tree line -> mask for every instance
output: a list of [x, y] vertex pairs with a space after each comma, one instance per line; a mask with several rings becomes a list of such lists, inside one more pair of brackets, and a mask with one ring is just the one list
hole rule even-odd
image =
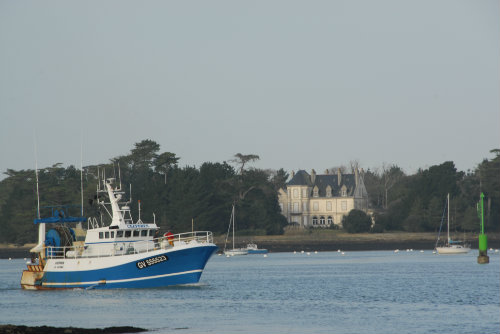
[[447, 193], [450, 193], [450, 226], [457, 231], [479, 231], [479, 225], [478, 215], [476, 206], [481, 192], [486, 195], [485, 210], [485, 223], [487, 231], [500, 231], [500, 150], [496, 149], [490, 152], [496, 156], [490, 160], [484, 159], [474, 170], [465, 172], [458, 171], [452, 161], [448, 161], [441, 164], [432, 166], [427, 169], [419, 169], [414, 175], [406, 175], [401, 168], [395, 165], [385, 165], [380, 169], [366, 172], [364, 178], [365, 185], [370, 196], [371, 207], [375, 212], [375, 225], [372, 231], [377, 232], [396, 230], [414, 232], [437, 231], [443, 217]]
[[[178, 167], [179, 157], [170, 152], [160, 153], [160, 145], [152, 140], [144, 140], [135, 144], [129, 154], [112, 158], [109, 163], [100, 165], [83, 167], [82, 172], [73, 166], [65, 168], [58, 164], [38, 170], [40, 207], [62, 205], [81, 204], [81, 178], [83, 182], [83, 212], [86, 217], [101, 217], [101, 208], [97, 203], [98, 195], [96, 191], [98, 178], [102, 176], [120, 178], [126, 199], [132, 194], [131, 211], [135, 220], [138, 216], [138, 202], [140, 201], [141, 220], [145, 222], [156, 222], [163, 232], [170, 231], [177, 233], [190, 231], [193, 223], [195, 230], [208, 230], [218, 234], [227, 231], [233, 203], [236, 209], [236, 222], [239, 234], [281, 234], [287, 223], [286, 218], [281, 215], [277, 198], [277, 190], [284, 185], [287, 176], [284, 170], [274, 172], [247, 167], [251, 162], [258, 159], [258, 155], [246, 155], [238, 153], [232, 161], [236, 168], [226, 162], [220, 163], [205, 162], [198, 168], [190, 166]], [[22, 244], [36, 241], [38, 232], [32, 220], [37, 217], [37, 203], [35, 170], [16, 171], [9, 169], [6, 173], [7, 177], [0, 182], [0, 242], [5, 242]], [[80, 208], [74, 208], [70, 214], [74, 216], [80, 216]], [[42, 209], [42, 216], [50, 213]]]
[[[208, 230], [220, 235], [227, 231], [233, 203], [235, 205], [237, 230], [240, 235], [282, 234], [287, 224], [286, 218], [281, 215], [277, 197], [278, 190], [284, 187], [289, 175], [285, 170], [266, 170], [249, 167], [252, 162], [259, 159], [258, 155], [237, 153], [230, 162], [206, 162], [199, 167], [191, 166], [179, 167], [178, 162], [180, 158], [171, 152], [160, 153], [160, 145], [152, 140], [144, 140], [135, 144], [129, 154], [112, 158], [109, 163], [83, 167], [81, 171], [73, 166], [65, 168], [58, 164], [38, 170], [40, 207], [81, 203], [81, 175], [83, 175], [83, 214], [88, 217], [99, 217], [102, 212], [97, 203], [96, 189], [99, 176], [120, 178], [127, 198], [132, 195], [131, 211], [134, 217], [138, 216], [138, 200], [141, 207], [141, 219], [145, 222], [156, 221], [162, 230], [178, 233], [190, 230], [193, 223], [195, 230]], [[396, 165], [384, 166], [380, 169], [366, 171], [363, 175], [376, 223], [371, 232], [380, 232], [397, 230], [410, 231], [435, 231], [439, 226], [447, 192], [451, 197], [452, 224], [457, 230], [477, 231], [479, 227], [475, 205], [481, 190], [486, 194], [486, 216], [487, 230], [499, 230], [500, 176], [500, 150], [493, 150], [495, 158], [482, 161], [474, 171], [462, 172], [456, 170], [452, 161], [418, 171], [415, 175], [407, 175]], [[37, 190], [34, 170], [14, 170], [8, 169], [4, 180], [0, 181], [0, 242], [24, 244], [37, 241], [37, 231], [32, 220], [37, 217]], [[80, 215], [79, 208], [75, 208], [71, 215]], [[48, 212], [42, 210], [42, 216]]]

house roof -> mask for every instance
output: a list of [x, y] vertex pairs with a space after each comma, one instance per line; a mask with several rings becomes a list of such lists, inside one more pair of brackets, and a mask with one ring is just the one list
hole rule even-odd
[[332, 190], [332, 196], [340, 196], [342, 187], [345, 186], [347, 191], [347, 196], [352, 196], [356, 187], [355, 178], [355, 174], [341, 174], [341, 185], [338, 184], [338, 174], [332, 174], [316, 175], [314, 182], [313, 184], [312, 180], [311, 175], [304, 170], [299, 170], [294, 176], [287, 184], [287, 186], [306, 186], [311, 187], [311, 196], [315, 185], [318, 189], [318, 193], [319, 197], [325, 197], [327, 187], [330, 186]]

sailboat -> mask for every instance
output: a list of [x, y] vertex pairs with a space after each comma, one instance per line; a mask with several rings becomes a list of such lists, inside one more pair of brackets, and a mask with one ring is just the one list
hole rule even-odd
[[[225, 242], [224, 250], [224, 254], [227, 256], [243, 255], [247, 255], [248, 253], [248, 249], [246, 248], [235, 248], [235, 205], [233, 202], [231, 216], [227, 234]], [[232, 227], [232, 249], [226, 249], [226, 246], [229, 235]]]
[[441, 231], [443, 220], [442, 220], [436, 244], [436, 250], [438, 254], [464, 254], [470, 252], [470, 247], [467, 245], [462, 245], [462, 242], [458, 241], [453, 241], [450, 237], [450, 229], [449, 208], [450, 210], [449, 201], [449, 193], [447, 197], [447, 240], [446, 244], [443, 246], [437, 247], [439, 240], [439, 235]]

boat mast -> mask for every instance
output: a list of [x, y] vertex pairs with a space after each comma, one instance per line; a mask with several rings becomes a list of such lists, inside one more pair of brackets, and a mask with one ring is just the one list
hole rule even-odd
[[81, 185], [80, 183], [81, 189], [81, 217], [83, 217], [83, 144], [81, 140], [81, 159], [80, 163], [81, 171]]
[[233, 222], [233, 239], [232, 237], [233, 251], [235, 248], [235, 241], [234, 237], [235, 233], [235, 207], [233, 202], [232, 214]]
[[450, 233], [449, 235], [450, 229], [449, 220], [450, 210], [449, 193], [447, 195], [447, 229], [448, 245], [450, 245]]

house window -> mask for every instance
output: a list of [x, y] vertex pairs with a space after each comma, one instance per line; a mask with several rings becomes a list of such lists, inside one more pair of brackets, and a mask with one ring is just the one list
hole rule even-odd
[[298, 198], [298, 190], [297, 189], [293, 189], [293, 196], [294, 198]]
[[293, 205], [293, 212], [295, 213], [299, 213], [299, 204], [298, 202], [294, 202]]
[[279, 203], [280, 209], [282, 213], [283, 211], [283, 204], [281, 203]]
[[307, 205], [308, 207], [307, 202], [303, 202], [303, 211], [306, 212], [307, 212], [308, 208], [307, 209]]
[[315, 215], [312, 219], [312, 225], [314, 226], [318, 224], [318, 219]]
[[307, 216], [304, 216], [303, 218], [303, 222], [304, 226], [307, 226], [308, 225], [308, 221]]
[[334, 224], [333, 223], [333, 218], [330, 216], [328, 216], [327, 224], [330, 225]]
[[313, 210], [315, 211], [319, 211], [319, 204], [318, 202], [314, 202], [313, 205]]
[[313, 193], [313, 197], [319, 197], [319, 191], [317, 187], [314, 187]]
[[347, 211], [347, 201], [342, 201], [341, 204], [342, 211]]
[[326, 203], [326, 207], [327, 211], [332, 211], [332, 203], [331, 201], [327, 201]]
[[341, 194], [342, 197], [346, 197], [347, 195], [346, 190], [347, 189], [343, 188]]
[[321, 216], [320, 219], [320, 225], [325, 225], [325, 217]]
[[302, 197], [306, 198], [307, 196], [307, 189], [302, 189]]

